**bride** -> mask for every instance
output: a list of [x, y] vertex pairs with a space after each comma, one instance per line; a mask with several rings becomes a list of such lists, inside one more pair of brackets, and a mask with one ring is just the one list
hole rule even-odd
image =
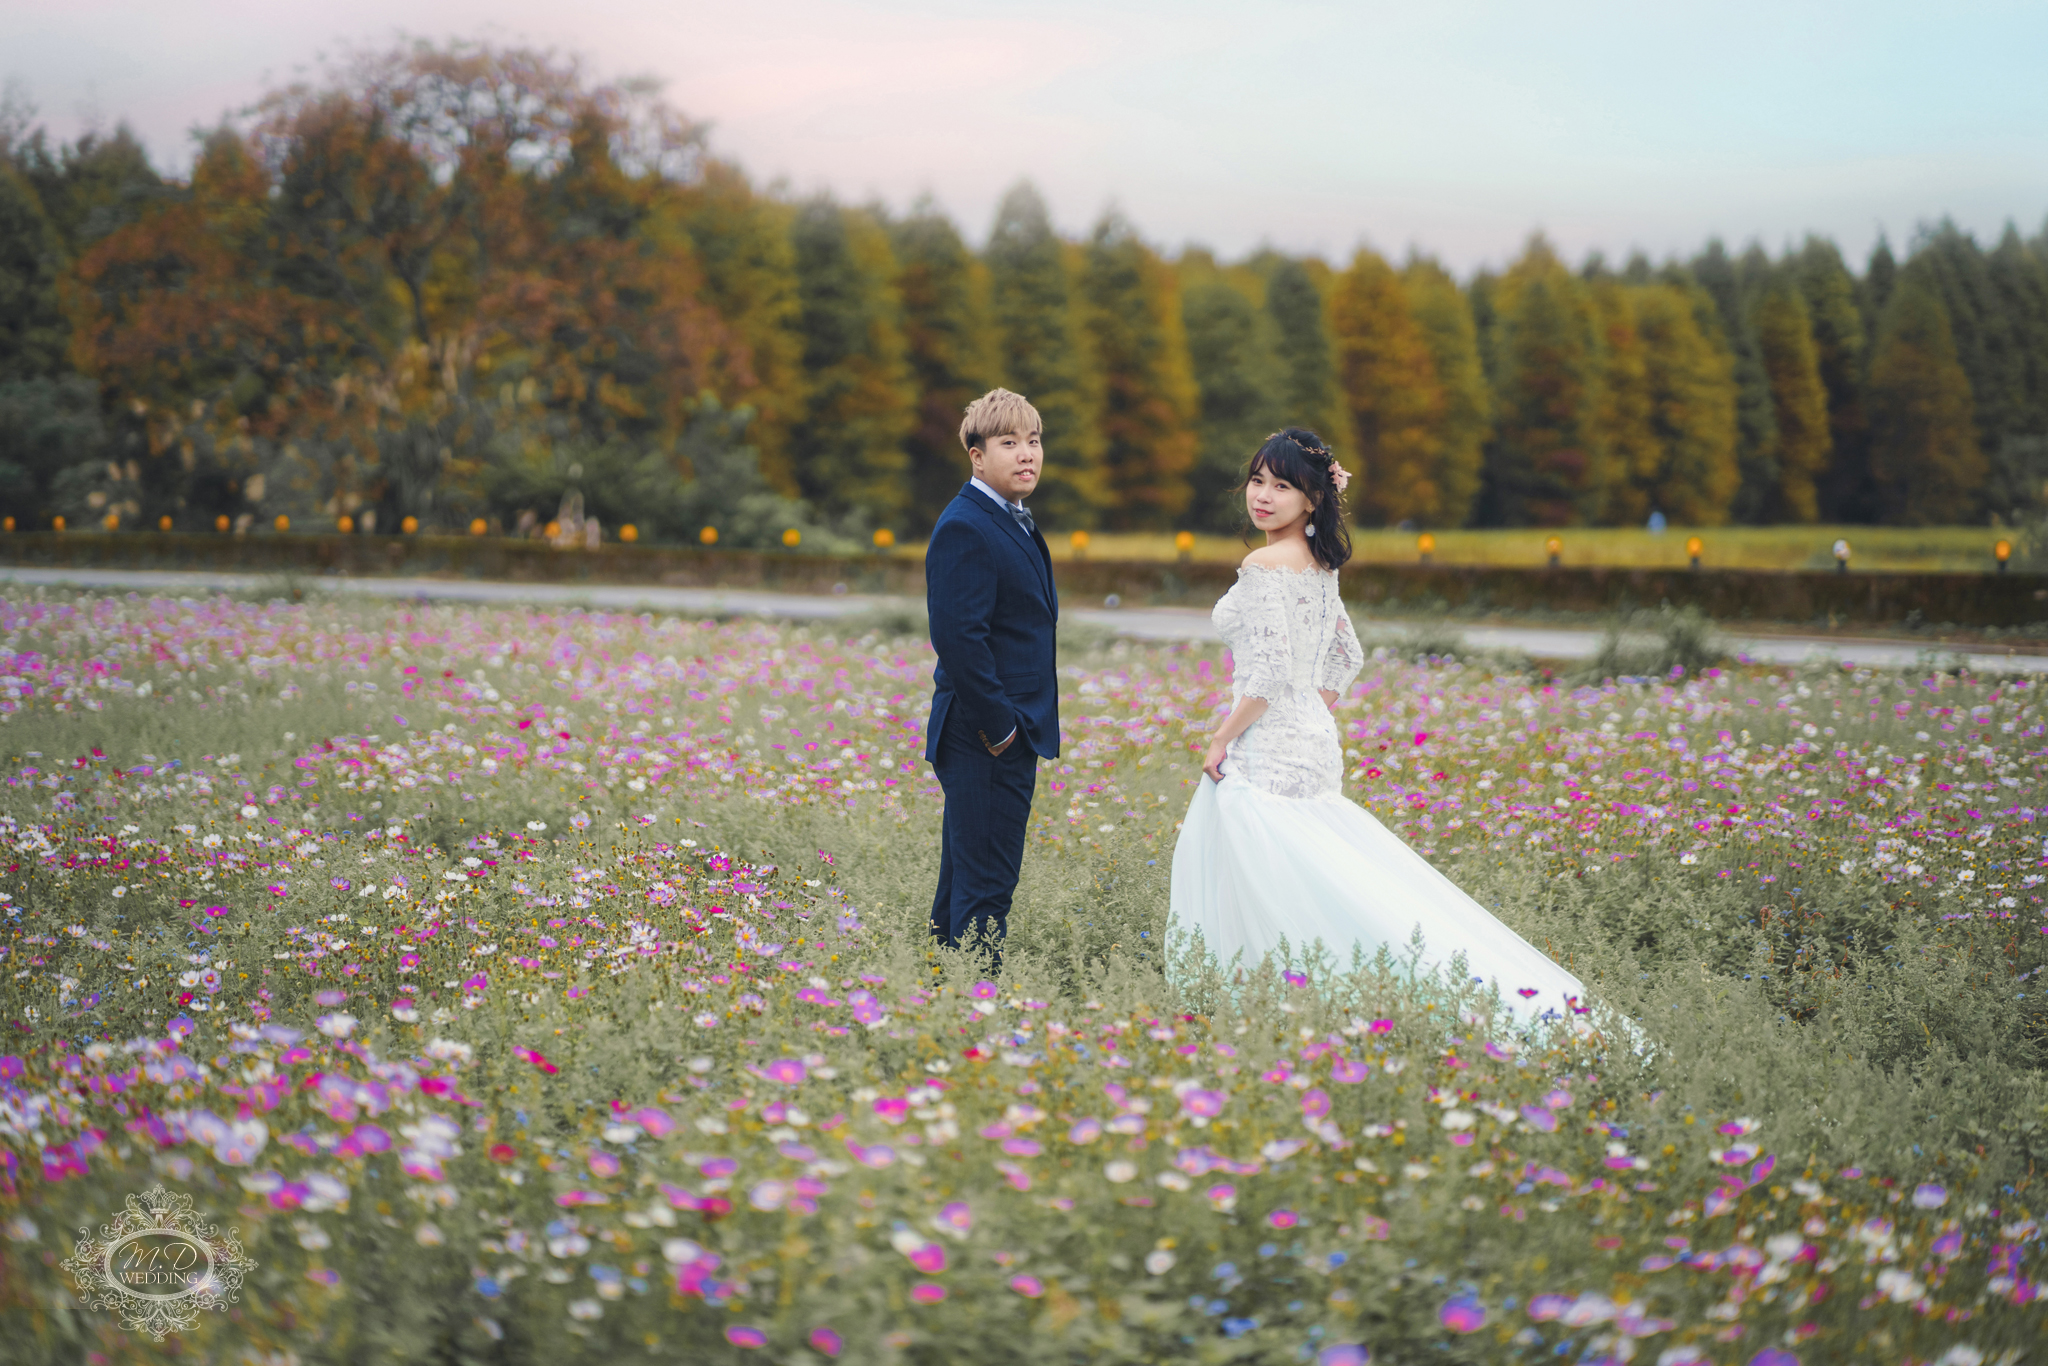
[[1212, 618], [1234, 657], [1233, 706], [1210, 740], [1200, 781], [1177, 842], [1171, 873], [1170, 924], [1181, 932], [1196, 931], [1225, 965], [1240, 955], [1250, 967], [1285, 939], [1299, 948], [1319, 941], [1345, 961], [1355, 943], [1369, 956], [1383, 945], [1399, 957], [1419, 925], [1424, 969], [1446, 966], [1460, 952], [1475, 979], [1492, 983], [1518, 1021], [1565, 1017], [1584, 1000], [1578, 979], [1521, 939], [1340, 791], [1342, 753], [1332, 708], [1363, 666], [1363, 652], [1339, 596], [1337, 570], [1351, 555], [1340, 499], [1348, 477], [1313, 431], [1290, 428], [1269, 438], [1251, 460], [1244, 484], [1247, 512], [1268, 543], [1245, 557], [1236, 583], [1217, 604]]

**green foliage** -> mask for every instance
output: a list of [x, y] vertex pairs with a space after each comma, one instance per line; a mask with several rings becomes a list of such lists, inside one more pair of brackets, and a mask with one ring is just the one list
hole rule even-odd
[[1298, 425], [1316, 431], [1341, 459], [1355, 463], [1356, 457], [1344, 394], [1338, 377], [1337, 352], [1329, 309], [1330, 271], [1320, 262], [1262, 252], [1251, 260], [1252, 269], [1264, 277], [1266, 311], [1273, 325], [1275, 353], [1279, 363], [1279, 385], [1276, 395], [1285, 417], [1277, 426]]
[[1790, 264], [1791, 274], [1806, 304], [1820, 376], [1826, 391], [1832, 460], [1818, 494], [1823, 514], [1837, 521], [1866, 516], [1872, 494], [1868, 481], [1867, 438], [1863, 401], [1867, 347], [1864, 318], [1859, 311], [1857, 283], [1833, 243], [1810, 235]]
[[1987, 471], [1974, 428], [1970, 382], [1959, 364], [1946, 310], [1935, 288], [1916, 270], [1903, 272], [1887, 303], [1871, 366], [1871, 465], [1874, 478], [1887, 499], [1890, 521], [1923, 525], [1972, 519]]
[[1033, 500], [1034, 510], [1047, 530], [1096, 527], [1110, 499], [1101, 464], [1103, 447], [1097, 417], [1102, 399], [1081, 342], [1074, 293], [1062, 243], [1054, 233], [1042, 197], [1025, 182], [1011, 189], [1000, 203], [985, 254], [990, 281], [998, 365], [998, 383], [1029, 398], [1045, 424], [1045, 468]]
[[1436, 382], [1443, 395], [1433, 482], [1438, 494], [1433, 521], [1439, 526], [1461, 526], [1468, 522], [1480, 487], [1485, 443], [1492, 427], [1492, 404], [1478, 349], [1476, 326], [1468, 299], [1448, 273], [1432, 259], [1416, 257], [1403, 269], [1402, 278], [1411, 314], [1430, 353]]
[[1689, 265], [1687, 272], [1713, 302], [1704, 321], [1711, 329], [1709, 334], [1730, 357], [1736, 397], [1736, 456], [1739, 482], [1730, 511], [1736, 521], [1755, 523], [1764, 520], [1781, 481], [1775, 458], [1777, 439], [1771, 384], [1762, 362], [1758, 340], [1748, 304], [1764, 265], [1758, 252], [1751, 251], [1740, 264], [1730, 259], [1723, 244], [1716, 238]]
[[1408, 522], [1434, 526], [1446, 525], [1447, 491], [1441, 486], [1442, 430], [1447, 404], [1428, 340], [1415, 322], [1401, 277], [1376, 252], [1362, 247], [1334, 285], [1330, 311], [1337, 351], [1339, 382], [1346, 402], [1360, 480], [1349, 499], [1356, 517], [1367, 526]]
[[891, 238], [899, 268], [896, 287], [902, 300], [908, 356], [918, 394], [917, 422], [907, 441], [913, 494], [909, 531], [926, 532], [972, 472], [959, 440], [959, 426], [966, 406], [994, 386], [996, 368], [986, 270], [975, 259], [952, 223], [926, 201], [907, 218], [891, 225]]
[[1495, 316], [1494, 362], [1497, 428], [1487, 459], [1486, 478], [1490, 523], [1505, 525], [1560, 525], [1593, 520], [1604, 500], [1607, 471], [1597, 420], [1599, 412], [1598, 338], [1592, 309], [1583, 286], [1565, 270], [1548, 243], [1538, 236], [1490, 294], [1489, 309]]
[[1777, 445], [1773, 454], [1779, 480], [1775, 501], [1768, 507], [1769, 520], [1813, 523], [1819, 518], [1819, 481], [1827, 471], [1832, 444], [1827, 391], [1822, 375], [1810, 317], [1802, 295], [1790, 284], [1776, 284], [1767, 290], [1753, 312], [1761, 363], [1770, 382]]
[[68, 331], [57, 295], [63, 261], [59, 239], [32, 186], [0, 157], [0, 382], [51, 377], [63, 370]]
[[1107, 498], [1105, 524], [1118, 530], [1159, 529], [1175, 526], [1193, 495], [1188, 476], [1194, 464], [1197, 436], [1194, 426], [1198, 400], [1186, 348], [1178, 290], [1172, 270], [1143, 243], [1129, 223], [1113, 213], [1101, 220], [1090, 239], [1078, 288], [1085, 345], [1102, 391], [1096, 423], [1103, 439], [1099, 465]]
[[1713, 310], [1702, 290], [1672, 283], [1644, 285], [1637, 302], [1651, 425], [1660, 458], [1651, 501], [1680, 525], [1713, 526], [1728, 520], [1741, 477], [1737, 428], [1739, 412], [1728, 353], [1714, 342], [1705, 325]]
[[0, 513], [14, 517], [22, 529], [47, 525], [49, 517], [62, 513], [76, 517], [81, 510], [58, 484], [71, 470], [97, 477], [110, 451], [96, 386], [76, 375], [59, 378], [37, 378], [0, 382]]
[[802, 207], [791, 228], [801, 307], [798, 324], [804, 342], [803, 363], [807, 381], [807, 410], [791, 432], [792, 449], [803, 453], [796, 473], [806, 496], [830, 516], [859, 515], [883, 525], [904, 523], [911, 509], [910, 469], [904, 443], [916, 423], [915, 396], [904, 341], [902, 307], [895, 285], [896, 267], [884, 228], [869, 214], [817, 198]]
[[1630, 677], [1661, 679], [1696, 677], [1724, 660], [1727, 652], [1719, 640], [1713, 621], [1691, 605], [1675, 610], [1667, 603], [1654, 610], [1639, 610], [1619, 618], [1610, 627], [1595, 658], [1580, 674], [1584, 681], [1595, 683]]
[[1197, 456], [1189, 481], [1192, 489], [1188, 520], [1202, 530], [1225, 532], [1237, 529], [1246, 519], [1234, 489], [1247, 461], [1268, 434], [1288, 424], [1280, 393], [1279, 364], [1267, 318], [1244, 290], [1217, 272], [1194, 272], [1187, 257], [1179, 264], [1183, 280], [1182, 311], [1191, 371], [1200, 397]]

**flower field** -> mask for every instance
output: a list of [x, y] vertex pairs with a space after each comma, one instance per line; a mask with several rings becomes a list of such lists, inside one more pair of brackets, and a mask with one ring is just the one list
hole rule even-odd
[[[927, 948], [921, 932], [937, 867], [938, 790], [919, 759], [932, 656], [884, 622], [797, 627], [624, 616], [49, 595], [0, 603], [5, 1042], [0, 1055], [0, 1282], [12, 1361], [1318, 1362], [1984, 1363], [2028, 1361], [2044, 1329], [2040, 1173], [2048, 1163], [2048, 820], [2041, 690], [2021, 681], [1815, 669], [1576, 685], [1382, 648], [1340, 707], [1355, 796], [1590, 987], [1585, 1016], [1522, 1035], [1474, 984], [1417, 971], [1398, 951], [1338, 962], [1317, 946], [1243, 976], [1163, 939], [1170, 850], [1198, 768], [1193, 743], [1227, 699], [1228, 661], [1213, 649], [1076, 642], [1063, 652], [1065, 755], [1044, 768], [1003, 975]], [[79, 1306], [65, 1262], [77, 1241], [157, 1183], [237, 1233], [252, 1265], [233, 1305], [166, 1334]]]

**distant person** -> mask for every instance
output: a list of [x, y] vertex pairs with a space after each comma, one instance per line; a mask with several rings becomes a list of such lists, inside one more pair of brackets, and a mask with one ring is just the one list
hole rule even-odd
[[1648, 519], [1647, 529], [1651, 535], [1662, 535], [1667, 527], [1667, 519], [1661, 510], [1653, 510]]
[[930, 924], [932, 937], [947, 947], [978, 946], [997, 967], [1020, 868], [1038, 761], [1059, 756], [1055, 636], [1058, 608], [1049, 549], [1024, 504], [1043, 472], [1042, 421], [1026, 398], [998, 387], [967, 406], [960, 432], [974, 475], [942, 513], [930, 538], [925, 563], [931, 641], [939, 658], [925, 751], [944, 792], [941, 861]]
[[1418, 924], [1425, 942], [1423, 966], [1442, 967], [1462, 952], [1471, 975], [1498, 984], [1504, 1004], [1516, 1015], [1568, 1014], [1585, 990], [1575, 977], [1508, 929], [1341, 791], [1342, 750], [1332, 708], [1363, 666], [1363, 652], [1338, 592], [1338, 571], [1352, 553], [1340, 498], [1349, 477], [1311, 430], [1291, 427], [1266, 439], [1243, 477], [1247, 513], [1268, 543], [1245, 557], [1236, 583], [1216, 606], [1212, 618], [1233, 655], [1232, 708], [1210, 738], [1200, 779], [1178, 839], [1171, 870], [1170, 923], [1197, 932], [1226, 966], [1240, 954], [1250, 967], [1285, 940], [1301, 948], [1319, 940], [1343, 962], [1356, 944], [1369, 956], [1383, 946], [1401, 955]]

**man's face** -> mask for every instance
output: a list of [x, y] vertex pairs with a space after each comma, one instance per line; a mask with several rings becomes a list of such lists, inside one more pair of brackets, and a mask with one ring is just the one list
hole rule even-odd
[[1027, 434], [1013, 433], [985, 438], [980, 446], [970, 450], [970, 457], [975, 475], [1010, 502], [1023, 502], [1034, 489], [1042, 471], [1043, 455], [1041, 433], [1032, 432]]

